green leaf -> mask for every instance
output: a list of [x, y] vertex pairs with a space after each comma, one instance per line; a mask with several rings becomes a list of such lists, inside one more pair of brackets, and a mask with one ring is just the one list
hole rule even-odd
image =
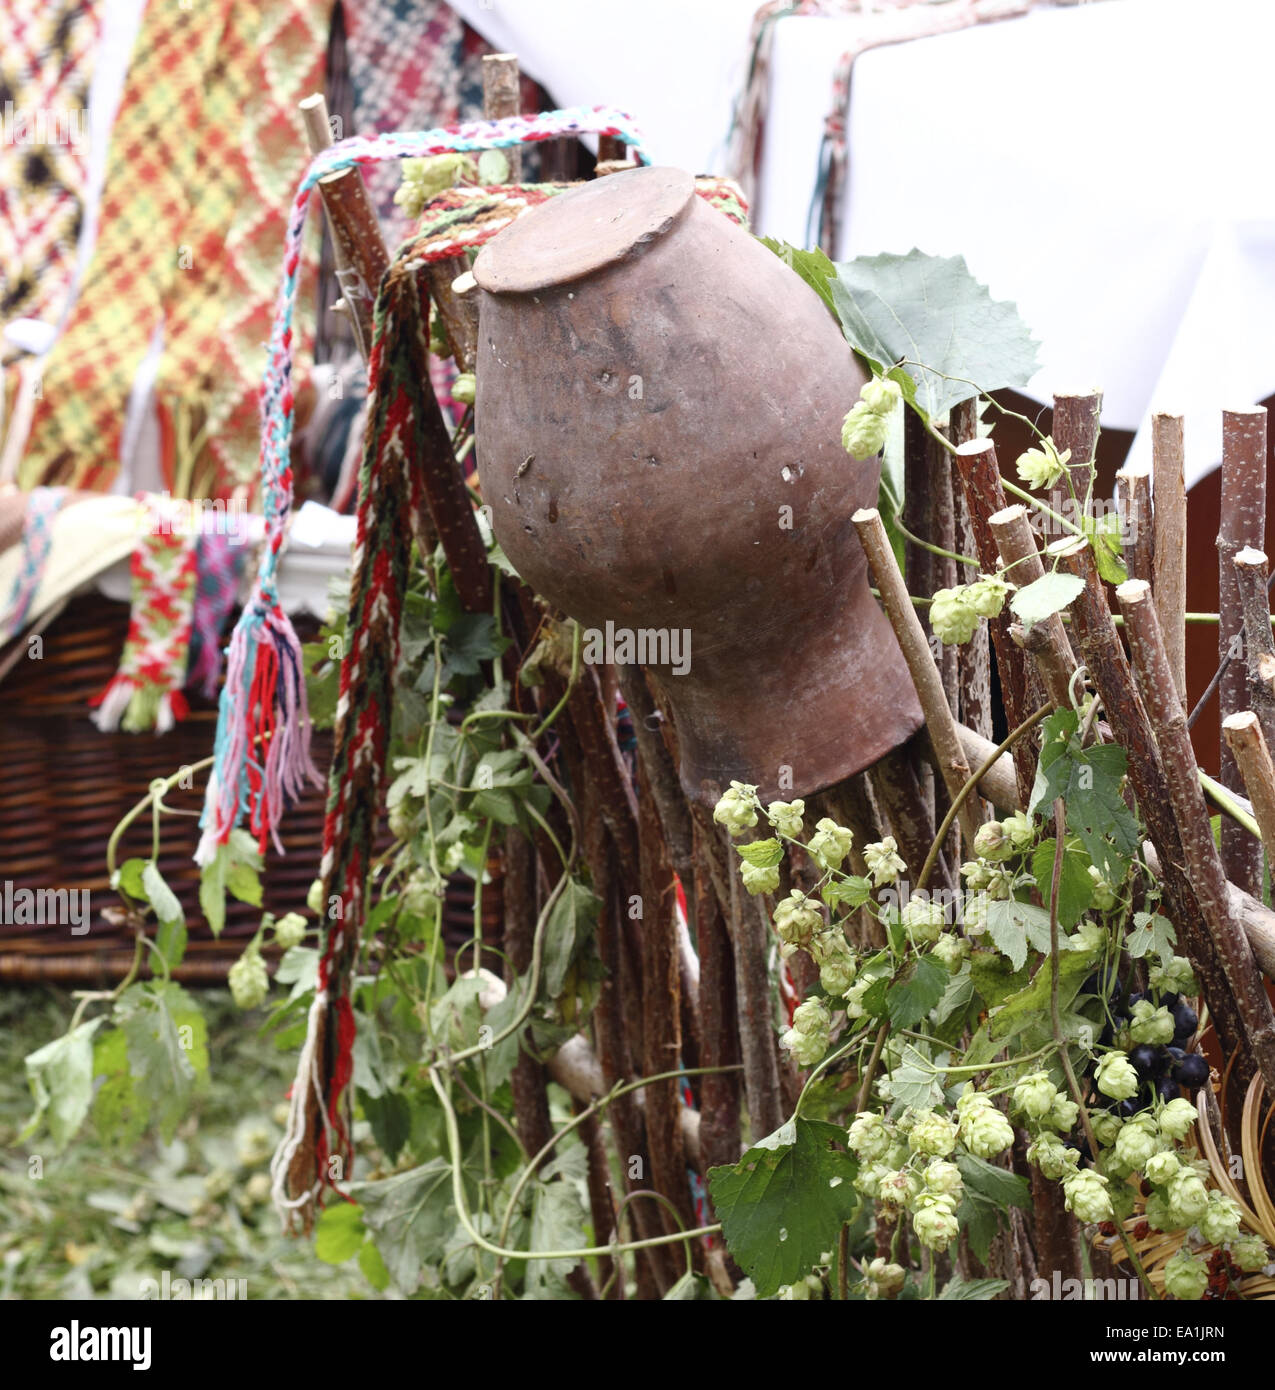
[[[1046, 958], [1028, 985], [1008, 998], [989, 1020], [992, 1038], [1006, 1039], [1043, 1018], [1050, 1017], [1052, 968], [1050, 960]], [[1059, 954], [1059, 981], [1058, 994], [1060, 1011], [1067, 1010], [1079, 991], [1084, 979], [1093, 969], [1093, 961], [1089, 953], [1066, 951]]]
[[871, 899], [872, 885], [868, 878], [849, 874], [844, 880], [830, 880], [820, 889], [820, 895], [827, 906], [831, 909], [839, 905], [844, 905], [855, 911]]
[[1009, 1287], [1009, 1280], [986, 1278], [966, 1280], [957, 1275], [944, 1288], [938, 1297], [940, 1301], [989, 1301]]
[[957, 1214], [959, 1223], [967, 1235], [973, 1252], [983, 1261], [987, 1261], [991, 1242], [1001, 1227], [1003, 1216], [1011, 1206], [1027, 1207], [1030, 1203], [1030, 1185], [1027, 1180], [968, 1154], [959, 1154], [955, 1160], [961, 1172], [964, 1184], [964, 1197]]
[[783, 843], [775, 837], [735, 846], [740, 858], [753, 867], [762, 868], [774, 867], [780, 864], [784, 855]]
[[[531, 1217], [527, 1250], [542, 1251], [579, 1248], [587, 1244], [585, 1232], [588, 1218], [587, 1189], [583, 1166], [586, 1161], [585, 1151], [578, 1147], [564, 1153], [566, 1172], [563, 1176], [554, 1176], [563, 1166], [562, 1160], [548, 1169], [550, 1180], [536, 1180], [532, 1186]], [[579, 1261], [567, 1259], [526, 1261], [524, 1296], [540, 1300], [560, 1296], [564, 1286], [563, 1281]]]
[[929, 1107], [943, 1100], [943, 1086], [941, 1076], [924, 1056], [912, 1044], [905, 1044], [900, 1062], [881, 1083], [882, 1093], [901, 1105], [920, 1109]]
[[410, 1136], [412, 1119], [410, 1106], [405, 1096], [399, 1091], [387, 1091], [378, 1096], [373, 1096], [360, 1089], [359, 1096], [364, 1113], [371, 1126], [374, 1140], [392, 1164], [395, 1160]]
[[142, 881], [146, 897], [155, 912], [157, 920], [163, 925], [183, 920], [183, 912], [179, 901], [167, 884], [155, 862], [151, 860], [146, 862], [142, 872]]
[[867, 1016], [878, 1017], [885, 1013], [887, 1006], [887, 1000], [891, 981], [889, 975], [884, 975], [874, 980], [862, 996], [861, 1002]]
[[993, 301], [986, 288], [972, 277], [962, 257], [944, 258], [926, 255], [915, 249], [904, 255], [884, 254], [835, 264], [836, 276], [830, 283], [831, 298], [848, 342], [878, 370], [890, 369], [905, 359], [922, 365], [905, 367], [909, 397], [926, 418], [933, 422], [955, 405], [978, 394], [1009, 386], [1025, 386], [1037, 370], [1036, 345], [1014, 304]]
[[385, 1262], [376, 1246], [371, 1240], [367, 1240], [359, 1250], [358, 1261], [360, 1269], [371, 1286], [379, 1292], [384, 1292], [390, 1285], [390, 1274]]
[[113, 877], [112, 887], [121, 890], [139, 902], [148, 901], [148, 895], [142, 878], [148, 861], [138, 858], [130, 858], [120, 865]]
[[94, 1071], [93, 1036], [105, 1017], [99, 1016], [80, 1025], [25, 1057], [24, 1064], [28, 1084], [35, 1103], [35, 1110], [19, 1136], [19, 1142], [29, 1139], [44, 1121], [55, 1150], [61, 1152], [78, 1131], [90, 1109]]
[[664, 1301], [721, 1301], [721, 1298], [707, 1278], [692, 1271], [686, 1271], [664, 1296]]
[[124, 1149], [132, 1148], [145, 1132], [149, 1117], [149, 1107], [145, 1097], [138, 1091], [128, 1067], [127, 1041], [122, 1031], [112, 1027], [95, 1040], [93, 1062], [94, 1077], [98, 1082], [92, 1105], [92, 1120], [98, 1134], [106, 1143]]
[[858, 1164], [843, 1149], [845, 1134], [840, 1126], [796, 1117], [748, 1150], [736, 1165], [711, 1168], [708, 1177], [711, 1197], [730, 1253], [753, 1281], [759, 1297], [767, 1298], [807, 1274], [826, 1251], [835, 1249], [841, 1226], [852, 1217], [859, 1198], [853, 1186]]
[[323, 1262], [334, 1265], [343, 1263], [359, 1252], [364, 1244], [366, 1235], [361, 1205], [342, 1201], [333, 1203], [322, 1210], [315, 1228], [315, 1253]]
[[[1073, 844], [1065, 844], [1060, 876], [1058, 914], [1060, 928], [1069, 931], [1075, 927], [1089, 908], [1093, 897], [1094, 883], [1088, 872], [1089, 858]], [[1041, 841], [1033, 853], [1032, 872], [1042, 897], [1047, 901], [1050, 896], [1055, 855], [1055, 838]], [[1045, 921], [1044, 943], [1036, 948], [1045, 951], [1049, 951], [1048, 914], [1046, 910]]]
[[1084, 589], [1084, 580], [1066, 571], [1051, 571], [1013, 593], [1010, 599], [1010, 609], [1028, 628], [1065, 609]]
[[994, 1008], [1026, 985], [1028, 977], [1026, 965], [1015, 971], [1003, 956], [986, 950], [974, 950], [969, 959], [971, 977], [978, 993], [988, 1008]]
[[1077, 736], [1078, 716], [1075, 710], [1060, 710], [1044, 721], [1042, 746], [1030, 810], [1061, 796], [1065, 803], [1067, 827], [1081, 838], [1082, 844], [1104, 879], [1115, 885], [1122, 881], [1141, 843], [1138, 823], [1121, 796], [1126, 764], [1125, 750], [1114, 744], [1095, 744], [1082, 749]]
[[544, 993], [547, 998], [555, 999], [561, 994], [569, 968], [577, 950], [594, 931], [601, 903], [597, 895], [584, 885], [571, 879], [557, 900], [546, 924], [543, 949]]
[[[198, 1073], [207, 1069], [206, 1037], [202, 1018], [179, 985], [170, 982], [131, 986], [115, 1005], [115, 1020], [126, 1036], [129, 1067], [138, 1086], [156, 1116], [162, 1137], [169, 1142], [186, 1112]], [[183, 1015], [180, 1023], [174, 1014], [174, 1008]]]
[[969, 965], [966, 961], [955, 975], [949, 977], [943, 996], [933, 1010], [932, 1016], [937, 1024], [941, 1025], [954, 1016], [961, 1016], [973, 1000], [974, 992], [974, 985]]
[[817, 293], [824, 302], [830, 313], [835, 313], [829, 282], [836, 277], [836, 268], [821, 249], [805, 250], [792, 246], [785, 242], [767, 237], [760, 237], [760, 242], [777, 255]]
[[[1008, 959], [1012, 970], [1017, 971], [1025, 965], [1028, 951], [1028, 929], [1030, 923], [1038, 928], [1042, 908], [1012, 900], [994, 900], [988, 904], [987, 917], [988, 934], [999, 951]], [[1048, 914], [1044, 912], [1045, 949], [1048, 949]]]
[[440, 679], [444, 687], [454, 675], [479, 675], [481, 670], [481, 662], [498, 659], [509, 644], [509, 639], [500, 637], [495, 618], [490, 614], [465, 614], [458, 617], [448, 630], [444, 648], [445, 663]]
[[1116, 513], [1106, 513], [1100, 517], [1085, 516], [1081, 520], [1081, 528], [1088, 538], [1094, 555], [1096, 567], [1102, 579], [1112, 584], [1122, 584], [1128, 577], [1127, 569], [1122, 559], [1123, 547], [1120, 519]]
[[186, 951], [188, 934], [185, 919], [180, 918], [175, 921], [161, 925], [156, 935], [156, 946], [171, 970], [181, 963]]
[[1172, 956], [1176, 940], [1176, 932], [1171, 922], [1160, 914], [1152, 914], [1142, 911], [1134, 914], [1134, 927], [1127, 933], [1124, 946], [1132, 958], [1141, 958], [1153, 951], [1163, 965]]
[[199, 896], [200, 906], [214, 937], [219, 937], [225, 922], [225, 904], [226, 880], [229, 868], [229, 852], [226, 845], [218, 846], [215, 857], [201, 869]]
[[941, 1000], [951, 977], [945, 965], [927, 955], [916, 960], [898, 981], [889, 988], [886, 998], [886, 1003], [891, 1023], [897, 1028], [910, 1028], [927, 1016], [932, 1008]]
[[397, 1289], [406, 1294], [414, 1292], [420, 1281], [423, 1265], [438, 1263], [457, 1220], [452, 1196], [450, 1163], [439, 1156], [418, 1167], [375, 1182], [350, 1183], [348, 1190], [363, 1206], [363, 1220]]

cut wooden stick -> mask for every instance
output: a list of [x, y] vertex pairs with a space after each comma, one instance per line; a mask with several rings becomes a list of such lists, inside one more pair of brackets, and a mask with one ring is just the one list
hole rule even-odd
[[[1268, 584], [1269, 569], [1266, 555], [1258, 549], [1246, 547], [1235, 554], [1233, 561], [1243, 624], [1243, 641], [1247, 674], [1247, 692], [1250, 709], [1259, 717], [1268, 745], [1275, 743], [1275, 638], [1272, 634]], [[1224, 736], [1227, 723], [1223, 720]]]
[[1119, 513], [1125, 563], [1129, 577], [1153, 582], [1154, 574], [1153, 546], [1154, 542], [1150, 469], [1143, 467], [1122, 469], [1116, 473], [1117, 504]]
[[[974, 535], [975, 552], [984, 571], [993, 574], [999, 567], [999, 549], [990, 525], [990, 517], [1006, 508], [1007, 498], [1003, 490], [995, 448], [990, 439], [973, 439], [958, 446], [954, 457]], [[1045, 690], [1036, 688], [1035, 669], [1009, 634], [1011, 614], [1007, 609], [988, 623], [1008, 726], [1014, 728], [1045, 699]], [[1013, 755], [1023, 797], [1027, 800], [1035, 778], [1036, 746], [1030, 739], [1023, 739], [1014, 748]]]
[[[970, 642], [963, 647], [958, 663], [958, 699], [954, 708], [958, 718], [987, 738], [993, 733], [991, 690], [990, 635], [989, 628], [981, 623]], [[940, 464], [946, 475], [952, 492], [955, 523], [953, 550], [971, 558], [977, 554], [977, 544], [963, 488], [955, 485], [955, 464], [945, 449], [940, 454]], [[970, 399], [952, 408], [948, 425], [944, 431], [952, 444], [959, 446], [976, 438], [978, 427], [977, 399]], [[976, 581], [978, 566], [959, 566], [957, 577], [958, 583], [967, 584]]]
[[1223, 733], [1235, 758], [1250, 799], [1265, 845], [1275, 852], [1275, 765], [1272, 761], [1261, 721], [1255, 711], [1247, 710], [1228, 716], [1223, 722]]
[[[1071, 487], [1079, 498], [1086, 498], [1092, 483], [1097, 444], [1100, 432], [1102, 393], [1096, 389], [1087, 391], [1055, 393], [1052, 429], [1052, 437], [1059, 451], [1070, 450]], [[1064, 516], [1070, 503], [1070, 492], [1065, 479], [1049, 491], [1049, 506]], [[1078, 526], [1081, 518], [1072, 518]]]
[[[955, 798], [971, 774], [955, 730], [955, 722], [947, 702], [943, 684], [878, 511], [874, 508], [858, 510], [852, 517], [916, 688], [941, 774], [950, 797]], [[962, 807], [960, 821], [966, 843], [972, 845], [980, 821], [973, 806], [968, 802]]]
[[[367, 360], [372, 340], [373, 314], [377, 289], [389, 263], [389, 255], [360, 170], [351, 168], [323, 177], [318, 184], [331, 232], [338, 281], [351, 313], [352, 330], [361, 355]], [[299, 104], [312, 154], [327, 148], [333, 144], [326, 101], [318, 92], [303, 99]]]
[[1182, 416], [1159, 412], [1153, 415], [1153, 431], [1154, 567], [1153, 584], [1155, 600], [1171, 669], [1180, 700], [1186, 702], [1185, 622], [1186, 600], [1187, 517], [1184, 475], [1184, 432]]
[[[1226, 664], [1219, 685], [1221, 719], [1248, 706], [1247, 675], [1243, 643], [1244, 624], [1233, 557], [1247, 546], [1261, 551], [1264, 544], [1266, 480], [1266, 411], [1263, 407], [1223, 410], [1220, 522], [1217, 539], [1219, 570], [1219, 617], [1218, 640], [1219, 661]], [[1223, 821], [1221, 851], [1228, 878], [1251, 893], [1260, 893], [1262, 884], [1262, 848], [1238, 827]], [[1232, 790], [1240, 788], [1239, 773], [1225, 738], [1220, 739], [1219, 781]]]
[[[1048, 696], [1056, 704], [1065, 708], [1069, 704], [1071, 680], [1077, 666], [1061, 615], [1053, 614], [1048, 619], [1036, 624], [1020, 639], [1021, 627], [1016, 624], [1011, 627], [1011, 635], [1035, 657]], [[990, 515], [989, 525], [1010, 579], [1021, 588], [1042, 577], [1044, 569], [1025, 506], [1016, 504]]]
[[1227, 878], [1212, 835], [1208, 811], [1198, 779], [1198, 771], [1181, 701], [1177, 699], [1148, 583], [1131, 579], [1118, 587], [1115, 594], [1123, 612], [1138, 684], [1163, 760], [1170, 800], [1178, 828], [1189, 878], [1238, 1007], [1246, 1040], [1267, 1088], [1275, 1084], [1275, 1016], [1248, 943], [1232, 911]]
[[[485, 54], [481, 62], [482, 72], [484, 114], [489, 119], [503, 119], [521, 114], [520, 75], [517, 55], [507, 53]], [[520, 148], [516, 146], [504, 151], [509, 167], [509, 183], [516, 184], [522, 182], [522, 154]]]

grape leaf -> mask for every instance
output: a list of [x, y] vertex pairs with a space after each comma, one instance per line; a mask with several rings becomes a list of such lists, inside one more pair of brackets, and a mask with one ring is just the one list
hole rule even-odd
[[753, 1281], [759, 1298], [773, 1297], [781, 1285], [792, 1284], [809, 1272], [826, 1251], [835, 1249], [841, 1226], [852, 1216], [859, 1200], [853, 1185], [858, 1163], [844, 1150], [845, 1130], [832, 1124], [795, 1117], [745, 1153], [738, 1164], [709, 1169], [708, 1178], [711, 1196], [730, 1253]]
[[905, 255], [885, 254], [835, 264], [836, 277], [829, 284], [832, 300], [847, 341], [878, 370], [884, 371], [907, 359], [911, 362], [897, 376], [907, 397], [928, 420], [935, 421], [953, 406], [979, 393], [1009, 386], [1025, 386], [1037, 370], [1036, 344], [1013, 303], [993, 301], [986, 287], [972, 277], [962, 257], [938, 258], [914, 249]]
[[78, 1131], [90, 1109], [94, 1068], [93, 1035], [104, 1020], [103, 1015], [80, 1025], [24, 1058], [27, 1079], [35, 1104], [35, 1110], [18, 1138], [20, 1143], [33, 1135], [42, 1122], [46, 1123], [55, 1151], [61, 1152]]
[[932, 1008], [943, 998], [950, 976], [946, 966], [927, 955], [916, 960], [899, 980], [890, 987], [886, 996], [886, 1003], [891, 1023], [898, 1028], [910, 1028], [927, 1016]]
[[1124, 946], [1132, 958], [1141, 958], [1153, 951], [1163, 965], [1172, 957], [1176, 939], [1175, 930], [1171, 922], [1160, 914], [1150, 914], [1146, 912], [1136, 912], [1134, 918], [1134, 927], [1127, 933]]
[[1084, 581], [1077, 576], [1063, 571], [1052, 571], [1019, 589], [1010, 598], [1010, 609], [1028, 628], [1037, 623], [1066, 608], [1084, 588]]
[[[162, 1137], [169, 1142], [185, 1113], [199, 1070], [207, 1070], [207, 1056], [202, 1017], [175, 982], [131, 986], [115, 1004], [115, 1020], [126, 1036], [129, 1067], [140, 1092], [144, 1095], [157, 1119]], [[201, 1027], [197, 1032], [194, 1019]]]
[[[1088, 857], [1072, 844], [1065, 844], [1059, 886], [1059, 926], [1068, 931], [1077, 925], [1092, 902], [1094, 883], [1088, 872]], [[1050, 838], [1037, 846], [1032, 858], [1032, 872], [1043, 899], [1048, 900], [1051, 891], [1056, 839]], [[1048, 916], [1047, 911], [1043, 946], [1038, 944], [1037, 949], [1049, 951]]]
[[420, 1166], [378, 1181], [351, 1183], [346, 1190], [362, 1204], [364, 1222], [396, 1286], [405, 1294], [413, 1293], [420, 1282], [422, 1265], [437, 1262], [457, 1221], [452, 1195], [450, 1163], [439, 1156]]
[[932, 1106], [942, 1100], [943, 1088], [941, 1077], [922, 1054], [910, 1044], [906, 1044], [899, 1063], [880, 1084], [882, 1093], [902, 1105], [919, 1109]]
[[988, 932], [996, 946], [1007, 958], [1013, 971], [1017, 971], [1025, 965], [1029, 943], [1034, 949], [1049, 951], [1049, 913], [1034, 905], [1010, 899], [989, 902], [987, 913]]
[[820, 296], [831, 314], [835, 314], [830, 287], [830, 282], [836, 277], [836, 267], [821, 249], [804, 250], [777, 239], [761, 236], [760, 242], [773, 252]]

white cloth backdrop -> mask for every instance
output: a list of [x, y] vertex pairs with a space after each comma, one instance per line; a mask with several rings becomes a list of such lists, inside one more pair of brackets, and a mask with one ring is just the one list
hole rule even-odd
[[[940, 255], [961, 254], [998, 297], [1015, 299], [1042, 343], [1042, 368], [1030, 392], [1045, 401], [1055, 389], [1104, 388], [1107, 425], [1137, 430], [1155, 408], [1186, 414], [1189, 482], [1217, 466], [1222, 406], [1253, 403], [1275, 390], [1275, 183], [1266, 175], [1271, 63], [1275, 54], [1275, 2], [1261, 0], [1102, 0], [867, 52], [856, 61], [852, 78], [843, 256], [920, 248]], [[494, 43], [519, 53], [524, 66], [563, 103], [612, 101], [628, 108], [644, 128], [655, 160], [703, 170], [723, 148], [733, 99], [742, 84], [752, 0], [644, 0], [452, 0], [458, 10]], [[756, 229], [803, 245], [833, 73], [855, 20], [798, 17], [777, 22]], [[1149, 458], [1149, 431], [1140, 431], [1132, 457]]]

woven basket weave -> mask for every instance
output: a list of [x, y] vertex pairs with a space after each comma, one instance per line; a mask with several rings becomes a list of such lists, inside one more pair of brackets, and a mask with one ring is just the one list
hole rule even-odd
[[[167, 734], [102, 733], [89, 721], [89, 701], [115, 674], [128, 625], [129, 607], [92, 592], [76, 597], [44, 631], [41, 659], [19, 658], [0, 687], [0, 895], [6, 880], [15, 888], [89, 890], [89, 933], [73, 937], [69, 925], [29, 926], [0, 922], [0, 981], [80, 984], [119, 978], [130, 966], [135, 948], [131, 930], [106, 920], [102, 910], [120, 903], [109, 887], [105, 856], [108, 837], [124, 814], [146, 795], [150, 782], [209, 757], [216, 725], [216, 706], [191, 694], [190, 716]], [[165, 805], [196, 815], [163, 817], [159, 868], [185, 909], [190, 934], [186, 958], [175, 974], [188, 983], [224, 983], [226, 969], [259, 925], [261, 910], [228, 898], [225, 931], [215, 940], [198, 907], [199, 870], [193, 859], [206, 772], [199, 772], [188, 790], [174, 789]], [[321, 856], [326, 790], [310, 789], [287, 813], [280, 828], [285, 854], [272, 848], [265, 858], [263, 909], [279, 913], [302, 908]], [[472, 881], [459, 875], [449, 882], [444, 917], [444, 936], [455, 945], [472, 935]], [[150, 855], [151, 819], [144, 813], [124, 832], [116, 860]], [[484, 937], [498, 942], [502, 909], [498, 890], [484, 893]], [[314, 759], [325, 771], [331, 753], [331, 733], [315, 734]], [[302, 641], [314, 635], [314, 620], [299, 618], [296, 625]]]

